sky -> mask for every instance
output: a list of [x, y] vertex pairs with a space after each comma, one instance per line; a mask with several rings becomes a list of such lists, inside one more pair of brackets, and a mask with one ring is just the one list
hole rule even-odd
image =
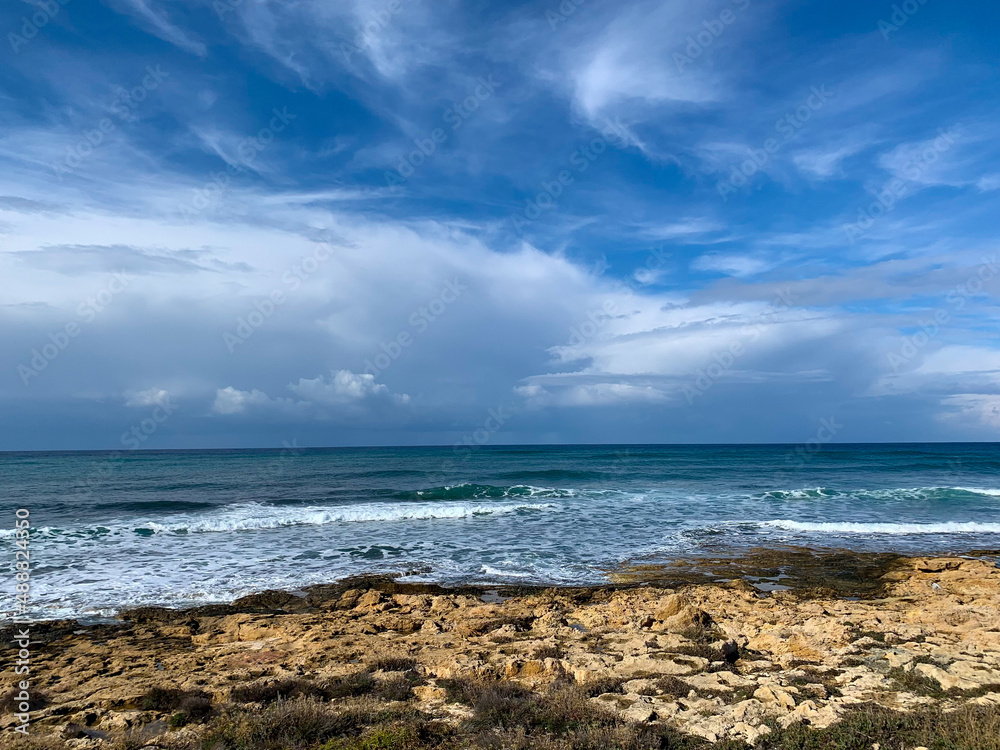
[[1000, 345], [998, 341], [1000, 162], [999, 8], [993, 3], [719, 0], [513, 2], [386, 0], [9, 0], [0, 11], [0, 450], [135, 449], [423, 444], [993, 441], [1000, 430]]

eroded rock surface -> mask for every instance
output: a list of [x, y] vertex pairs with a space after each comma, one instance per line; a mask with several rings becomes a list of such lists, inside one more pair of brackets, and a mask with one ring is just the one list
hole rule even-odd
[[[903, 561], [884, 574], [879, 598], [854, 600], [789, 592], [763, 593], [743, 581], [690, 585], [675, 590], [656, 587], [527, 590], [492, 604], [473, 591], [455, 592], [383, 581], [314, 588], [304, 597], [273, 591], [226, 605], [183, 611], [146, 608], [127, 613], [121, 625], [85, 627], [69, 622], [36, 625], [32, 670], [33, 689], [45, 692], [49, 705], [33, 714], [33, 732], [64, 735], [79, 726], [89, 730], [73, 742], [82, 747], [101, 747], [103, 735], [171, 720], [168, 712], [143, 707], [143, 696], [155, 688], [203, 692], [215, 706], [230, 703], [238, 686], [288, 679], [320, 681], [354, 674], [364, 665], [383, 663], [378, 674], [393, 670], [393, 658], [421, 676], [414, 690], [420, 709], [451, 723], [463, 720], [463, 708], [448, 702], [442, 680], [465, 676], [509, 680], [539, 690], [559, 680], [589, 686], [592, 701], [634, 722], [662, 722], [711, 741], [734, 736], [751, 741], [769, 730], [767, 721], [828, 726], [848, 707], [869, 701], [901, 710], [935, 701], [949, 707], [967, 702], [1000, 704], [1000, 571], [990, 561], [942, 557]], [[13, 690], [15, 676], [9, 669], [0, 675], [0, 690]], [[10, 739], [13, 716], [3, 715], [3, 735]]]

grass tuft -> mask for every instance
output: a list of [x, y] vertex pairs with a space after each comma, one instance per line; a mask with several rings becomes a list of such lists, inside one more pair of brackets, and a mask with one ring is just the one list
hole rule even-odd
[[369, 671], [374, 672], [378, 671], [391, 672], [404, 672], [414, 670], [417, 666], [417, 661], [409, 657], [384, 657], [369, 662], [366, 666]]

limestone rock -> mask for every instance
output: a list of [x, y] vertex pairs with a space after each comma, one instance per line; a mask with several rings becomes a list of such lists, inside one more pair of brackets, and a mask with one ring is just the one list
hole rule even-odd
[[795, 709], [795, 701], [791, 694], [786, 690], [776, 686], [769, 686], [765, 685], [757, 689], [753, 694], [755, 698], [764, 704], [775, 704], [790, 709]]

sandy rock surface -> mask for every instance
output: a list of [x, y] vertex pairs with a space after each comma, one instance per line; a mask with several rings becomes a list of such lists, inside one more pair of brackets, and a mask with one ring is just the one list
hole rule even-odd
[[[737, 737], [752, 741], [768, 730], [767, 721], [829, 726], [847, 706], [869, 701], [900, 709], [928, 703], [1000, 703], [1000, 571], [991, 561], [945, 558], [903, 561], [886, 574], [879, 598], [857, 600], [760, 591], [742, 581], [684, 586], [677, 590], [656, 587], [536, 590], [488, 604], [481, 595], [383, 581], [311, 588], [305, 597], [272, 591], [233, 603], [184, 611], [146, 608], [126, 613], [122, 624], [87, 627], [69, 621], [34, 627], [32, 686], [45, 692], [49, 705], [33, 714], [33, 733], [65, 733], [67, 725], [88, 728], [80, 747], [100, 746], [102, 735], [170, 718], [142, 707], [142, 696], [155, 687], [204, 691], [219, 705], [231, 701], [233, 688], [256, 681], [295, 678], [320, 680], [349, 674], [386, 656], [413, 659], [423, 682], [414, 689], [420, 708], [447, 721], [461, 721], [462, 708], [448, 702], [439, 681], [464, 676], [512, 680], [539, 690], [558, 680], [598, 686], [589, 700], [635, 722], [663, 722], [709, 740]], [[0, 690], [6, 693], [15, 687], [13, 672], [0, 673]], [[11, 737], [12, 715], [3, 715], [3, 736]]]

